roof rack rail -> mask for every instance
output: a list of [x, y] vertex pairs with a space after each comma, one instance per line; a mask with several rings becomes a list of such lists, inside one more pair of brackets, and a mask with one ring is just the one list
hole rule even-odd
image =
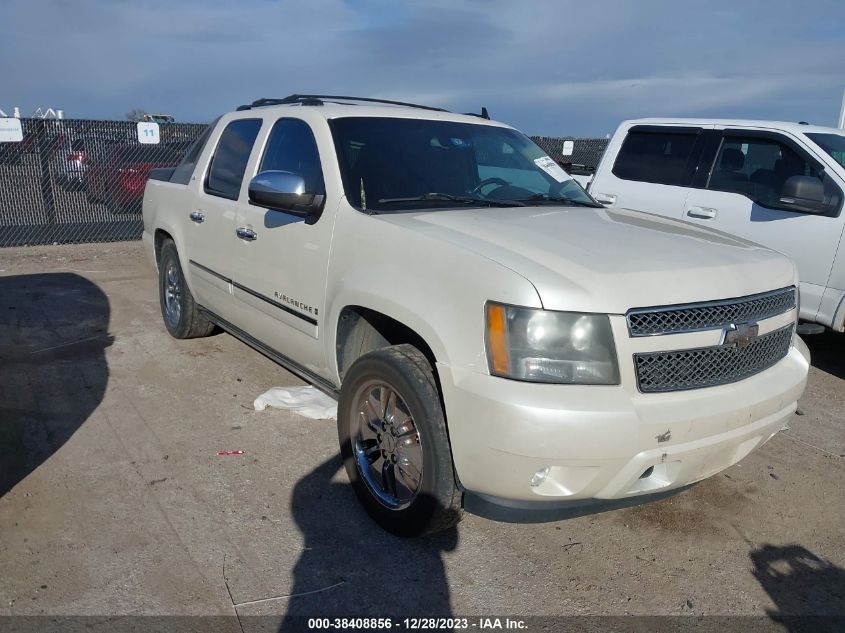
[[298, 104], [303, 105], [324, 105], [325, 100], [332, 101], [336, 100], [349, 101], [357, 101], [371, 103], [377, 103], [410, 107], [434, 111], [447, 112], [445, 109], [436, 107], [383, 99], [350, 96], [334, 95], [293, 94], [283, 98], [264, 98], [256, 100], [249, 105], [242, 105], [237, 108], [238, 111], [247, 110], [257, 107], [276, 105]]

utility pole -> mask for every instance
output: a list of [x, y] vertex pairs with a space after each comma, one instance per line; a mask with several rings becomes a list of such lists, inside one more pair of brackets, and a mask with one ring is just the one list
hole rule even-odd
[[843, 90], [843, 97], [842, 104], [839, 117], [838, 126], [841, 129], [845, 129], [845, 90]]

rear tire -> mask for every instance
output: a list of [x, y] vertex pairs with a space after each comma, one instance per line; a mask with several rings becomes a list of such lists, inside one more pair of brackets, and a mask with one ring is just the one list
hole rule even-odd
[[341, 453], [347, 474], [358, 498], [370, 516], [386, 531], [405, 537], [434, 533], [453, 527], [461, 518], [461, 492], [456, 483], [444, 414], [431, 365], [423, 354], [411, 345], [404, 344], [369, 352], [355, 361], [344, 378], [338, 408], [338, 431]]
[[159, 259], [159, 294], [161, 311], [166, 329], [176, 339], [187, 339], [208, 336], [214, 329], [215, 325], [201, 313], [185, 281], [177, 251], [173, 241], [167, 239], [162, 246]]

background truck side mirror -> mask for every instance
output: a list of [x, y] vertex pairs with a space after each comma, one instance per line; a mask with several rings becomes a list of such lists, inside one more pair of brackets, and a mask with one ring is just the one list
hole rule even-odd
[[317, 216], [322, 210], [325, 199], [325, 195], [306, 192], [304, 179], [299, 175], [291, 172], [278, 170], [270, 170], [259, 173], [251, 179], [248, 188], [248, 197], [251, 204], [296, 215], [302, 217]]
[[810, 176], [796, 175], [787, 179], [782, 188], [780, 202], [785, 209], [818, 214], [828, 213], [834, 210], [834, 206], [825, 200], [825, 188], [823, 183], [819, 178]]

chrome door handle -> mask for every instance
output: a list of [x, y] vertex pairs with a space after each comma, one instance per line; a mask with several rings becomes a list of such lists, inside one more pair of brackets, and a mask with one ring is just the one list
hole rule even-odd
[[717, 215], [717, 209], [697, 206], [693, 206], [688, 208], [687, 212], [687, 216], [705, 219], [714, 219]]
[[236, 234], [238, 238], [249, 241], [253, 241], [257, 239], [257, 233], [251, 229], [246, 227], [240, 227], [236, 229]]
[[198, 224], [204, 222], [205, 215], [199, 210], [195, 210], [190, 213], [189, 216], [192, 221]]

